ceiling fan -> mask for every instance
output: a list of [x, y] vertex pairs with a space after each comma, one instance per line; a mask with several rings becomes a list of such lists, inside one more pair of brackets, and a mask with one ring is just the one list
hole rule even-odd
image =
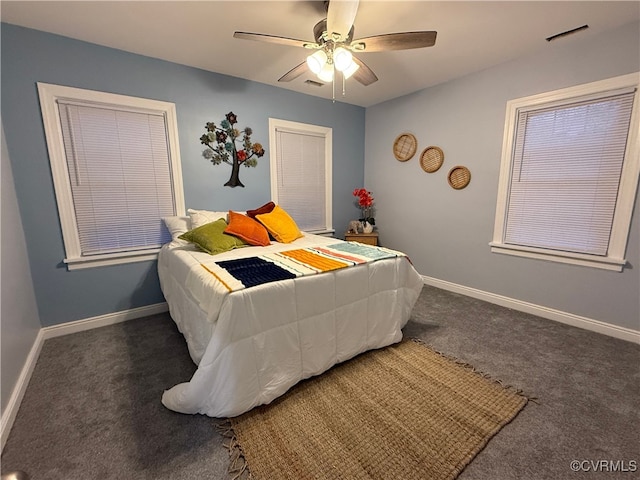
[[233, 37], [283, 45], [301, 47], [316, 51], [304, 61], [279, 78], [278, 82], [290, 82], [310, 70], [325, 82], [332, 82], [337, 72], [341, 73], [343, 80], [352, 77], [366, 87], [379, 79], [372, 70], [361, 60], [353, 55], [352, 52], [374, 52], [420, 48], [434, 46], [437, 31], [418, 31], [383, 34], [354, 40], [354, 22], [360, 0], [328, 0], [324, 2], [328, 16], [313, 27], [314, 42], [271, 35], [236, 31]]

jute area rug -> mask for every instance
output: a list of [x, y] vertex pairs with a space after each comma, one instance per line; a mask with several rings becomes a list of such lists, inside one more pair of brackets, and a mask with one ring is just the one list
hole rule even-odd
[[252, 478], [257, 480], [384, 479], [422, 480], [454, 479], [498, 431], [515, 417], [528, 401], [526, 397], [474, 371], [472, 367], [452, 360], [415, 341], [404, 341], [398, 344], [366, 353], [333, 368], [324, 374], [302, 382], [269, 405], [257, 407], [241, 416], [230, 419], [231, 427], [227, 432], [231, 459], [230, 471], [237, 478]]

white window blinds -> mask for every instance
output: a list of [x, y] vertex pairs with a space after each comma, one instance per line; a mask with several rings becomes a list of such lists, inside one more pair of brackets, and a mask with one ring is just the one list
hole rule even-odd
[[176, 215], [172, 184], [170, 158], [165, 120], [163, 114], [149, 113], [106, 106], [85, 105], [80, 103], [59, 101], [60, 120], [79, 239], [82, 256], [157, 248], [170, 239], [167, 230], [162, 228], [161, 217]]
[[291, 131], [276, 128], [277, 201], [292, 217], [303, 231], [324, 231], [327, 227], [327, 210], [326, 165], [325, 136]]
[[506, 219], [504, 243], [602, 256], [607, 255], [623, 165], [635, 91], [626, 91], [554, 107], [536, 108], [518, 112]]

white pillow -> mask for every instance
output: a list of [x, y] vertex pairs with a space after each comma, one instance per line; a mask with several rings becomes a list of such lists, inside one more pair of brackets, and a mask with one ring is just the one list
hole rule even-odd
[[166, 226], [172, 237], [172, 240], [177, 240], [180, 235], [190, 230], [191, 228], [191, 220], [189, 216], [172, 216], [168, 217], [162, 217], [162, 220]]
[[188, 209], [187, 213], [189, 214], [191, 221], [191, 230], [201, 226], [215, 221], [220, 218], [224, 218], [228, 222], [228, 211], [220, 212], [211, 211], [205, 210], [200, 210]]

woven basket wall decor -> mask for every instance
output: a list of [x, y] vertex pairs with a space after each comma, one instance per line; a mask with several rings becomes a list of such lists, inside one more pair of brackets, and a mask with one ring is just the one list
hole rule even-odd
[[393, 146], [393, 152], [396, 159], [402, 162], [404, 162], [410, 159], [415, 155], [417, 147], [417, 141], [414, 135], [410, 133], [403, 133], [398, 136], [395, 140]]
[[463, 166], [455, 166], [449, 171], [448, 178], [448, 182], [451, 187], [458, 190], [466, 187], [469, 183], [471, 178], [471, 174], [468, 168]]
[[444, 161], [444, 154], [442, 149], [436, 146], [430, 146], [424, 149], [420, 157], [420, 164], [423, 170], [428, 173], [433, 173], [437, 171], [442, 165]]

